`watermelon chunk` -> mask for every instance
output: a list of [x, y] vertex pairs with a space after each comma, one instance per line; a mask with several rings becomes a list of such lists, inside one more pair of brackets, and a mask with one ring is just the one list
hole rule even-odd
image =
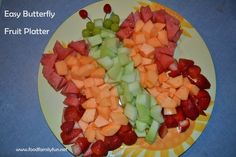
[[128, 27], [124, 28], [123, 28], [119, 30], [116, 34], [119, 39], [122, 40], [126, 38], [129, 38], [132, 34], [134, 30], [132, 28]]
[[175, 49], [177, 45], [177, 44], [173, 42], [169, 42], [168, 45], [169, 46], [157, 48], [156, 49], [155, 51], [161, 53], [166, 54], [170, 56], [173, 56], [174, 54]]
[[139, 11], [136, 11], [134, 14], [134, 21], [136, 22], [141, 19], [141, 16]]
[[161, 53], [156, 53], [156, 58], [157, 60], [160, 64], [164, 70], [167, 70], [171, 63], [172, 64], [174, 62], [174, 58], [168, 55]]
[[51, 86], [57, 91], [59, 91], [63, 86], [62, 87], [61, 83], [64, 82], [64, 78], [60, 76], [55, 72], [52, 72], [48, 77], [48, 81]]
[[140, 11], [141, 17], [144, 22], [146, 22], [151, 19], [153, 15], [151, 10], [149, 6], [144, 7], [143, 5], [140, 9]]
[[166, 14], [165, 10], [161, 9], [162, 10], [155, 11], [153, 12], [152, 21], [154, 23], [166, 23], [165, 14]]
[[61, 92], [63, 95], [72, 94], [78, 94], [79, 92], [79, 90], [76, 86], [72, 81], [68, 81], [66, 85]]
[[40, 61], [43, 66], [46, 66], [50, 68], [53, 68], [58, 56], [57, 54], [43, 54], [41, 60], [42, 61]]
[[89, 52], [88, 50], [88, 46], [85, 41], [86, 40], [82, 40], [78, 41], [73, 41], [67, 46], [70, 48], [78, 52], [82, 55], [87, 56]]
[[132, 13], [130, 14], [129, 15], [122, 23], [120, 27], [122, 28], [131, 27], [129, 28], [134, 28], [135, 26], [135, 21], [134, 14]]
[[54, 72], [56, 71], [52, 68], [48, 66], [44, 66], [42, 72], [44, 77], [48, 80], [49, 76]]
[[179, 39], [183, 31], [184, 30], [179, 30], [175, 35], [173, 39], [172, 40], [173, 42], [177, 42]]
[[56, 41], [55, 46], [54, 44], [53, 52], [59, 56], [57, 58], [60, 60], [62, 60], [66, 58], [73, 50], [70, 48], [64, 48], [59, 41]]

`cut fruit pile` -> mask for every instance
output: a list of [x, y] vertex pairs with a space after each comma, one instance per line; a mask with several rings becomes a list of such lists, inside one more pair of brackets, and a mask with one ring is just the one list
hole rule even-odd
[[[190, 120], [195, 120], [200, 114], [205, 115], [204, 111], [208, 108], [211, 99], [209, 93], [205, 90], [210, 88], [210, 83], [202, 73], [200, 67], [194, 64], [192, 60], [182, 58], [178, 61], [174, 59], [174, 52], [181, 34], [180, 22], [163, 10], [153, 11], [147, 6], [131, 14], [119, 25], [120, 19], [118, 15], [113, 13], [110, 5], [106, 4], [103, 9], [106, 14], [104, 19], [100, 18], [93, 21], [89, 18], [86, 10], [80, 10], [79, 13], [82, 19], [90, 19], [82, 33], [84, 40], [77, 41], [73, 41], [64, 47], [59, 41], [55, 43], [52, 54], [43, 54], [41, 61], [43, 68], [42, 73], [50, 85], [57, 91], [61, 91], [61, 94], [65, 96], [64, 104], [66, 105], [63, 112], [61, 131], [61, 137], [64, 145], [72, 144], [72, 150], [74, 155], [95, 156], [103, 156], [107, 155], [108, 151], [118, 149], [122, 144], [131, 145], [137, 141], [137, 138], [144, 138], [147, 143], [151, 144], [156, 140], [157, 134], [163, 139], [168, 132], [168, 128], [177, 128], [179, 133], [186, 131], [190, 124]], [[109, 18], [105, 17], [110, 14]]]

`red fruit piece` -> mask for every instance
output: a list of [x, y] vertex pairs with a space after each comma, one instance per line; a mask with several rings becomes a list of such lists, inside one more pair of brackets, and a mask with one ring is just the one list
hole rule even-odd
[[186, 117], [191, 118], [189, 119], [194, 120], [199, 116], [199, 112], [198, 109], [193, 101], [190, 100], [192, 99], [186, 99], [188, 100], [181, 101], [181, 106]]
[[111, 13], [112, 9], [110, 5], [111, 4], [105, 4], [103, 8], [104, 12], [107, 14]]
[[99, 140], [94, 143], [93, 144], [91, 147], [92, 152], [96, 155], [105, 156], [107, 155], [108, 151], [107, 145], [101, 140]]
[[53, 52], [59, 56], [57, 57], [60, 61], [61, 60], [65, 59], [68, 55], [72, 53], [73, 50], [70, 48], [64, 48], [59, 41], [56, 41], [55, 46], [54, 44]]
[[80, 105], [79, 103], [79, 99], [75, 97], [71, 96], [70, 96], [66, 97], [66, 98], [63, 102], [65, 105], [72, 106], [76, 107]]
[[81, 150], [83, 153], [89, 148], [90, 144], [87, 139], [88, 138], [83, 137], [79, 137], [76, 141], [75, 144], [79, 145], [81, 149]]
[[174, 115], [173, 115], [176, 121], [178, 122], [182, 121], [186, 118], [182, 109], [182, 107], [178, 106], [176, 109], [177, 113]]
[[78, 94], [79, 92], [79, 90], [76, 86], [72, 81], [68, 81], [66, 85], [61, 92], [61, 94], [65, 95], [72, 94]]
[[173, 42], [177, 42], [178, 41], [180, 37], [183, 32], [184, 31], [179, 29], [178, 32], [177, 32], [172, 40]]
[[167, 127], [169, 128], [173, 128], [178, 126], [178, 123], [173, 115], [165, 115], [164, 117], [164, 121]]
[[165, 14], [166, 14], [165, 10], [161, 9], [162, 10], [155, 11], [153, 12], [152, 21], [154, 23], [166, 23]]
[[179, 25], [179, 21], [173, 17], [167, 14], [166, 15], [166, 28], [167, 32], [168, 40], [173, 41], [173, 38], [174, 40], [176, 34], [180, 28]]
[[159, 136], [162, 138], [164, 138], [168, 132], [168, 129], [165, 123], [162, 123], [158, 131]]
[[129, 38], [132, 34], [134, 30], [133, 29], [129, 27], [126, 27], [121, 29], [116, 33], [116, 35], [120, 40], [126, 39], [124, 38]]
[[197, 95], [196, 98], [197, 96], [198, 101], [198, 105], [201, 106], [202, 109], [205, 110], [207, 109], [210, 103], [211, 98], [209, 94], [206, 90], [200, 90]]
[[129, 131], [122, 135], [124, 136], [122, 136], [123, 140], [122, 138], [123, 142], [127, 145], [131, 145], [134, 144], [137, 140], [137, 136], [135, 132], [131, 130]]
[[123, 141], [122, 140], [116, 133], [115, 135], [111, 136], [106, 136], [104, 141], [106, 144], [108, 148], [108, 150], [114, 150], [120, 147], [121, 146]]
[[79, 41], [73, 41], [70, 43], [69, 43], [68, 47], [74, 50], [84, 56], [88, 56], [88, 52], [89, 53], [87, 42], [86, 44], [85, 40], [81, 40]]
[[91, 144], [90, 147], [84, 152], [83, 157], [90, 157], [94, 154], [93, 153], [91, 149]]
[[119, 130], [118, 133], [118, 135], [120, 135], [124, 134], [129, 131], [132, 130], [132, 126], [129, 124], [127, 125], [122, 125]]
[[140, 11], [141, 17], [144, 22], [146, 22], [152, 18], [152, 12], [149, 6], [144, 6], [146, 7], [142, 6], [140, 9]]
[[82, 134], [82, 130], [80, 129], [74, 129], [68, 133], [64, 132], [61, 133], [61, 138], [63, 142], [63, 144], [70, 144], [74, 143], [76, 139], [77, 139], [80, 134]]
[[176, 77], [182, 74], [181, 73], [179, 70], [174, 70], [176, 71], [169, 71], [171, 72], [167, 74], [171, 77]]
[[60, 76], [55, 72], [52, 72], [48, 77], [47, 79], [49, 84], [57, 91], [62, 90], [60, 89], [64, 86], [65, 80], [65, 78]]
[[134, 14], [134, 21], [136, 22], [141, 19], [141, 16], [139, 11], [136, 11]]
[[211, 85], [210, 83], [204, 75], [200, 74], [196, 79], [196, 80], [195, 84], [201, 89], [208, 89], [212, 86]]
[[42, 73], [44, 77], [48, 80], [49, 76], [54, 72], [55, 72], [55, 69], [51, 67], [45, 66], [43, 66], [43, 68]]
[[55, 63], [57, 59], [57, 56], [59, 55], [55, 54], [43, 54], [40, 63], [41, 61], [41, 64], [45, 67], [47, 67], [53, 69]]
[[157, 61], [155, 62], [157, 66], [158, 75], [159, 74], [160, 74], [165, 71], [165, 70], [159, 61], [155, 60]]
[[160, 54], [160, 58], [159, 56], [158, 60], [162, 66], [164, 70], [167, 70], [172, 63], [174, 62], [174, 58], [168, 55], [164, 54]]
[[75, 122], [73, 121], [68, 121], [64, 122], [61, 126], [61, 130], [66, 133], [68, 133], [73, 130], [73, 129]]
[[88, 16], [88, 12], [86, 10], [82, 9], [79, 11], [79, 14], [82, 19], [86, 19]]
[[193, 65], [189, 67], [187, 71], [188, 75], [192, 78], [194, 79], [198, 77], [199, 76], [201, 72], [201, 68], [200, 67], [196, 65]]
[[120, 27], [123, 28], [124, 28], [128, 27], [133, 29], [135, 26], [135, 18], [133, 13], [130, 13], [128, 17], [123, 21]]
[[179, 61], [178, 65], [178, 69], [182, 72], [187, 71], [188, 68], [194, 64], [194, 62], [192, 60], [180, 58]]
[[78, 112], [76, 107], [70, 106], [66, 108], [65, 107], [64, 116], [65, 121], [79, 121], [82, 116], [82, 113]]
[[177, 130], [179, 133], [184, 132], [189, 128], [190, 124], [190, 123], [189, 119], [185, 119], [185, 120], [179, 122]]

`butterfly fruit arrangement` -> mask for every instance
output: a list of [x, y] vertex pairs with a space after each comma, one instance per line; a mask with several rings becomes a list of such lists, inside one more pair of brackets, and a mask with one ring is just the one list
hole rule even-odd
[[207, 79], [201, 72], [201, 68], [191, 59], [184, 58], [174, 59], [174, 53], [182, 33], [179, 21], [163, 9], [155, 11], [152, 11], [149, 6], [143, 6], [135, 12], [131, 12], [122, 22], [118, 14], [112, 11], [111, 4], [105, 4], [103, 9], [105, 13], [105, 17], [92, 20], [88, 15], [87, 11], [83, 9], [78, 12], [82, 20], [87, 20], [86, 28], [82, 29], [81, 32], [83, 39], [76, 41], [72, 41], [67, 44], [56, 41], [53, 49], [53, 53], [42, 54], [41, 63], [43, 67], [42, 74], [55, 91], [59, 91], [65, 98], [63, 102], [65, 106], [62, 114], [61, 137], [63, 144], [71, 146], [74, 155], [93, 156], [93, 157], [106, 156], [108, 152], [119, 148], [122, 144], [127, 145], [134, 145], [139, 138], [143, 138], [145, 142], [151, 145], [157, 140], [157, 136], [164, 139], [170, 128], [176, 128], [179, 134], [183, 133], [189, 128], [191, 121], [194, 121], [200, 115], [205, 115], [204, 111], [208, 108], [211, 98], [207, 90], [211, 85]]

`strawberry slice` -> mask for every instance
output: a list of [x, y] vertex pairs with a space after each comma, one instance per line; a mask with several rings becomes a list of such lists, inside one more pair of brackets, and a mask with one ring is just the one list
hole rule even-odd
[[200, 74], [196, 79], [196, 80], [195, 84], [201, 89], [208, 89], [212, 86], [211, 85], [210, 83], [204, 75]]
[[179, 122], [177, 129], [178, 132], [180, 133], [184, 132], [189, 128], [190, 124], [190, 123], [189, 119], [185, 119], [185, 120]]
[[173, 115], [165, 115], [164, 117], [164, 121], [167, 127], [169, 128], [173, 128], [178, 126], [178, 123]]
[[211, 98], [209, 93], [205, 90], [200, 90], [197, 95], [196, 98], [197, 96], [198, 102], [198, 106], [202, 107], [201, 108], [201, 109], [206, 110], [208, 107], [210, 103]]
[[178, 122], [183, 121], [185, 118], [186, 120], [186, 118], [182, 109], [182, 107], [178, 106], [176, 109], [177, 112], [174, 116], [175, 120]]
[[188, 75], [192, 78], [194, 79], [198, 77], [199, 76], [201, 72], [201, 68], [200, 67], [196, 65], [193, 65], [189, 67], [187, 71]]
[[108, 152], [108, 149], [106, 143], [101, 140], [97, 140], [91, 147], [92, 152], [96, 155], [102, 156], [106, 156]]
[[168, 129], [165, 123], [162, 123], [158, 131], [159, 136], [162, 138], [164, 138], [168, 132]]
[[132, 144], [136, 143], [138, 137], [137, 136], [135, 132], [131, 130], [129, 131], [124, 134], [123, 133], [122, 139], [124, 143], [124, 144], [128, 145], [132, 145]]
[[199, 112], [198, 109], [195, 104], [191, 99], [189, 99], [181, 101], [181, 106], [186, 117], [191, 118], [189, 119], [194, 120], [199, 116]]
[[61, 126], [61, 130], [66, 133], [68, 133], [73, 130], [73, 129], [75, 122], [73, 121], [68, 121], [64, 122]]
[[74, 143], [77, 138], [78, 138], [81, 133], [82, 135], [82, 130], [80, 129], [74, 129], [68, 133], [64, 132], [61, 133], [61, 138], [63, 142], [63, 144], [67, 145], [70, 144]]
[[88, 138], [83, 137], [79, 137], [76, 141], [75, 144], [79, 145], [82, 153], [85, 153], [83, 152], [87, 151], [88, 147], [89, 149], [90, 144], [87, 139]]
[[178, 65], [178, 69], [182, 72], [187, 71], [187, 70], [190, 66], [194, 65], [194, 62], [192, 60], [180, 58], [179, 61]]
[[123, 141], [122, 140], [116, 133], [115, 135], [111, 136], [106, 136], [104, 141], [106, 144], [108, 148], [108, 150], [114, 150], [120, 147], [121, 146]]
[[81, 113], [83, 112], [78, 112], [77, 108], [73, 106], [70, 106], [66, 108], [65, 107], [64, 116], [65, 121], [79, 121], [83, 114]]

